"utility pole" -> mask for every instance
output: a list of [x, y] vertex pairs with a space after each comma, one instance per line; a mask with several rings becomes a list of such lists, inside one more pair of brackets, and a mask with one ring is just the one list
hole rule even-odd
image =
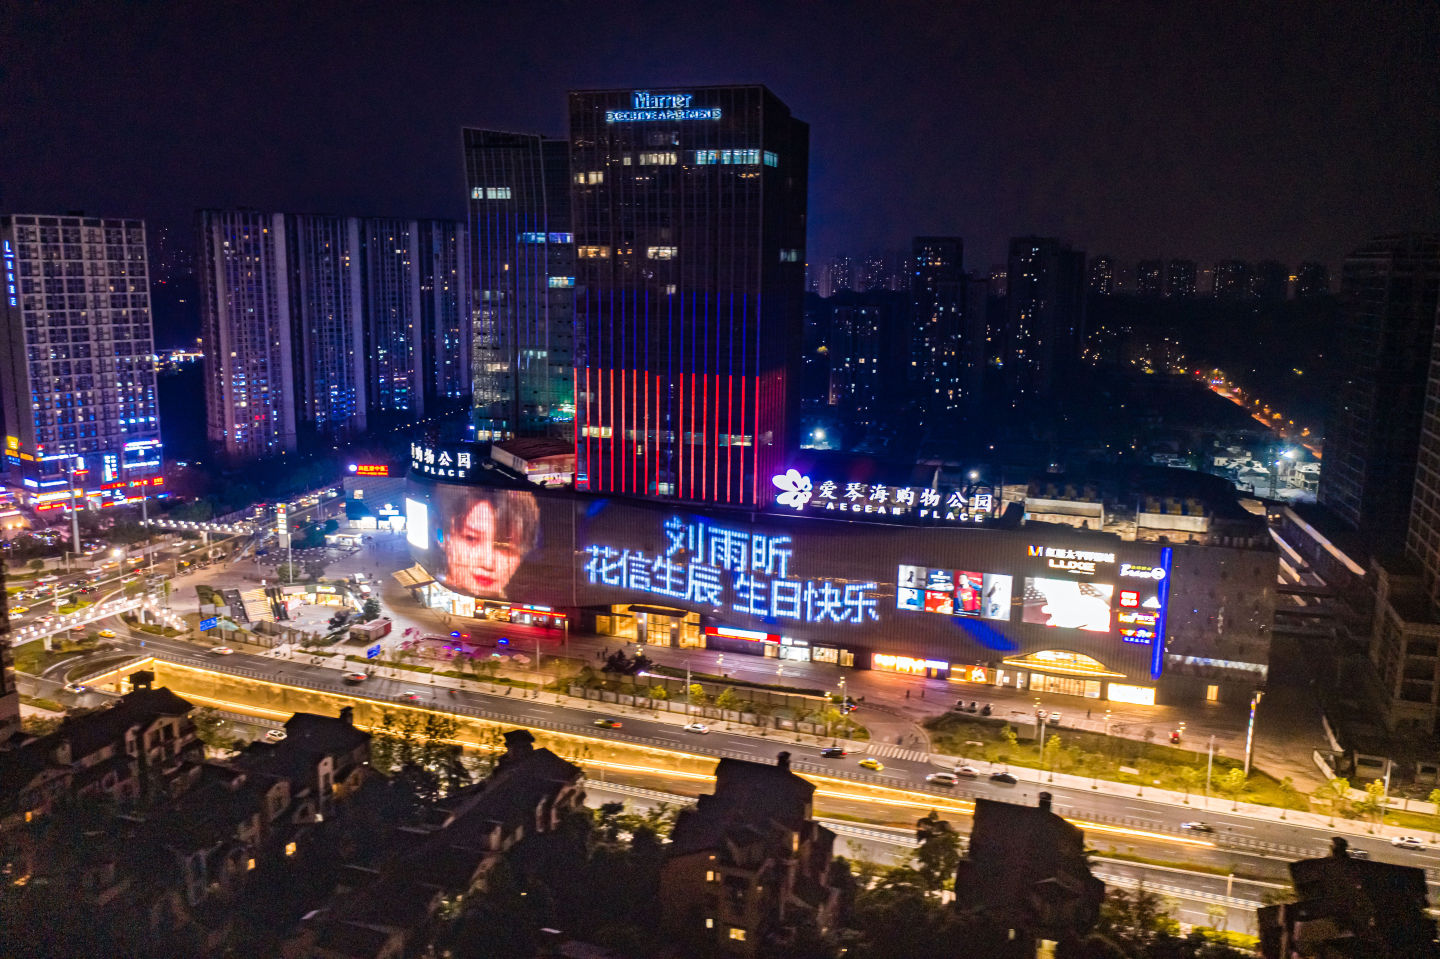
[[1248, 777], [1250, 771], [1253, 752], [1255, 725], [1257, 708], [1263, 697], [1264, 689], [1256, 689], [1252, 695], [1246, 739], [1244, 763], [1244, 775]]
[[687, 661], [686, 670], [686, 674], [685, 687], [687, 703], [687, 708], [686, 712], [687, 718], [692, 718], [693, 706], [691, 691], [691, 670]]
[[78, 554], [81, 549], [81, 545], [78, 524], [78, 511], [79, 507], [76, 490], [74, 464], [72, 460], [69, 471], [70, 489], [70, 509], [72, 532], [71, 550]]
[[1209, 747], [1207, 767], [1205, 791], [1207, 800], [1207, 807], [1211, 788], [1211, 782], [1213, 767], [1213, 762], [1215, 737], [1212, 733], [1209, 738]]

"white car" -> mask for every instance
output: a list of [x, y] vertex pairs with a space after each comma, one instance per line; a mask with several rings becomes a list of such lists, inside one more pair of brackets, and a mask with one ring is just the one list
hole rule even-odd
[[1060, 712], [1056, 711], [1050, 713], [1048, 722], [1053, 725], [1060, 723], [1062, 717]]
[[277, 743], [287, 739], [287, 734], [285, 730], [272, 728], [266, 731], [263, 737], [265, 741], [272, 743]]
[[955, 773], [945, 772], [936, 772], [926, 775], [926, 782], [938, 785], [950, 787], [957, 786], [959, 779]]
[[978, 778], [979, 774], [978, 770], [968, 765], [956, 766], [955, 775], [959, 777], [970, 778]]
[[1415, 850], [1423, 849], [1425, 844], [1421, 839], [1411, 836], [1400, 836], [1392, 838], [1391, 843], [1393, 847]]
[[230, 655], [235, 652], [232, 648], [224, 646], [220, 646], [212, 648], [211, 652], [216, 655]]
[[698, 722], [692, 722], [683, 727], [684, 731], [695, 733], [704, 734], [709, 732], [708, 728], [705, 724]]

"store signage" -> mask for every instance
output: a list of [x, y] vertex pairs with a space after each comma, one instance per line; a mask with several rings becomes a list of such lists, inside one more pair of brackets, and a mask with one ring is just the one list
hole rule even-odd
[[916, 659], [910, 657], [887, 654], [877, 653], [872, 655], [872, 667], [879, 670], [894, 671], [916, 674], [922, 674], [930, 670], [945, 672], [949, 670], [949, 663], [945, 661]]
[[17, 297], [15, 255], [9, 240], [4, 240], [4, 265], [9, 305], [13, 307], [18, 305]]
[[216, 628], [219, 618], [213, 617], [201, 620], [199, 624], [199, 629], [202, 631], [207, 631]]
[[350, 464], [349, 471], [360, 476], [373, 476], [388, 477], [390, 474], [390, 467], [386, 464]]
[[978, 522], [990, 515], [994, 506], [993, 490], [987, 486], [972, 486], [960, 488], [935, 488], [822, 480], [818, 482], [793, 468], [772, 477], [771, 482], [775, 490], [774, 505], [798, 512], [824, 511], [902, 517], [942, 522]]
[[289, 530], [288, 521], [288, 509], [287, 504], [280, 503], [276, 505], [277, 523], [277, 532], [282, 536], [288, 534]]
[[653, 94], [646, 91], [635, 91], [632, 95], [632, 110], [606, 110], [606, 123], [682, 120], [721, 119], [722, 112], [720, 107], [692, 107], [693, 94]]
[[1030, 557], [1046, 559], [1046, 565], [1050, 569], [1085, 575], [1092, 575], [1096, 572], [1098, 564], [1112, 564], [1116, 561], [1114, 553], [1079, 550], [1039, 545], [1030, 545], [1028, 549]]
[[411, 448], [411, 470], [426, 475], [441, 478], [467, 479], [474, 467], [474, 453], [469, 450], [458, 450], [412, 443]]
[[1166, 572], [1162, 567], [1128, 563], [1121, 563], [1119, 571], [1119, 575], [1123, 578], [1131, 578], [1155, 580], [1165, 579]]
[[703, 519], [672, 516], [662, 526], [669, 546], [663, 555], [648, 555], [641, 551], [591, 543], [581, 550], [589, 557], [583, 569], [590, 583], [673, 598], [718, 610], [730, 610], [764, 619], [816, 623], [856, 624], [878, 620], [876, 583], [802, 579], [792, 573], [793, 546], [791, 537], [723, 528]]

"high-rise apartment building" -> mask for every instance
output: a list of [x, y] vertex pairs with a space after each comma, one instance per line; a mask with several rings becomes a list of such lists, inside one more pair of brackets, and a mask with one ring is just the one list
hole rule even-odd
[[466, 365], [469, 324], [464, 320], [464, 240], [458, 222], [371, 218], [360, 221], [361, 234], [363, 291], [362, 301], [367, 408], [370, 415], [396, 413], [421, 418], [442, 399], [454, 400], [470, 396], [463, 374]]
[[1157, 299], [1163, 295], [1165, 288], [1165, 266], [1164, 261], [1158, 259], [1138, 260], [1135, 270], [1135, 289], [1136, 295], [1146, 298]]
[[1091, 259], [1089, 270], [1088, 289], [1091, 294], [1105, 296], [1113, 295], [1115, 291], [1115, 276], [1116, 268], [1114, 260], [1107, 256], [1099, 256]]
[[0, 217], [0, 246], [6, 278], [3, 306], [4, 336], [0, 340], [0, 393], [4, 409], [7, 460], [26, 501], [40, 510], [61, 509], [71, 498], [71, 483], [93, 501], [138, 500], [145, 488], [161, 485], [162, 447], [157, 395], [145, 224], [142, 220], [78, 216], [11, 215]]
[[662, 92], [619, 90], [575, 92], [570, 95], [572, 218], [576, 248], [577, 322], [585, 341], [584, 363], [577, 363], [577, 485], [583, 488], [755, 505], [780, 464], [799, 420], [793, 359], [801, 346], [809, 131], [772, 92], [759, 85], [704, 87]]
[[1324, 264], [1312, 261], [1301, 262], [1297, 271], [1296, 278], [1295, 295], [1299, 298], [1305, 298], [1330, 294], [1330, 285], [1328, 268]]
[[474, 330], [474, 423], [477, 439], [500, 439], [517, 435], [542, 435], [562, 427], [569, 436], [574, 415], [576, 247], [570, 225], [569, 142], [531, 134], [469, 129], [464, 131]]
[[1083, 251], [1073, 250], [1055, 238], [1030, 236], [1011, 239], [1006, 273], [1008, 290], [1006, 320], [1000, 336], [1000, 360], [1005, 388], [1005, 403], [1013, 408], [1051, 397], [1056, 380], [1077, 359], [1084, 334], [1085, 257]]
[[850, 258], [843, 255], [837, 255], [830, 263], [827, 270], [828, 286], [822, 293], [827, 296], [832, 296], [840, 292], [854, 289], [854, 272]]
[[252, 459], [294, 451], [306, 435], [351, 436], [364, 432], [373, 413], [418, 418], [446, 400], [454, 402], [468, 395], [463, 240], [457, 222], [262, 213], [251, 211], [201, 211], [199, 268], [206, 361], [207, 438], [231, 459]]
[[912, 314], [906, 375], [924, 420], [931, 421], [960, 410], [969, 401], [978, 401], [984, 362], [985, 314], [967, 299], [971, 284], [963, 266], [963, 242], [960, 237], [928, 236], [915, 238], [912, 245], [913, 274], [911, 280]]
[[1318, 493], [1320, 501], [1369, 538], [1377, 552], [1397, 552], [1403, 544], [1417, 478], [1417, 463], [1440, 297], [1440, 238], [1433, 234], [1402, 234], [1378, 237], [1350, 254], [1343, 264], [1341, 291], [1342, 328], [1339, 342], [1346, 344], [1346, 364], [1327, 424], [1325, 451]]
[[1232, 300], [1246, 298], [1252, 294], [1252, 274], [1248, 263], [1243, 260], [1220, 260], [1214, 267], [1212, 293], [1216, 299]]
[[1197, 265], [1193, 260], [1173, 259], [1166, 264], [1165, 293], [1167, 297], [1180, 299], [1193, 298], [1197, 292]]

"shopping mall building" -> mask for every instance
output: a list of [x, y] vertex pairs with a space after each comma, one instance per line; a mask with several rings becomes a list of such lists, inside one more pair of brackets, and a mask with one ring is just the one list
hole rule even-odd
[[943, 489], [866, 484], [788, 472], [775, 478], [773, 503], [760, 512], [540, 488], [489, 460], [482, 446], [414, 447], [405, 492], [405, 528], [415, 565], [395, 575], [425, 604], [459, 616], [497, 619], [601, 633], [639, 642], [893, 671], [1119, 702], [1247, 701], [1265, 678], [1278, 563], [1261, 520], [1219, 515], [1194, 500], [1136, 499], [1128, 512], [1104, 489], [1042, 482], [1001, 489]]

